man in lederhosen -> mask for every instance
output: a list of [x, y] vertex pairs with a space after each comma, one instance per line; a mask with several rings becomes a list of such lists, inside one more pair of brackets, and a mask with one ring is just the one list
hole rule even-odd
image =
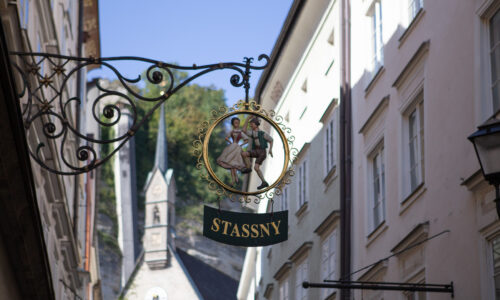
[[257, 187], [257, 189], [262, 189], [269, 186], [264, 177], [260, 168], [260, 167], [267, 156], [267, 152], [266, 150], [269, 146], [269, 155], [273, 158], [272, 150], [273, 144], [273, 140], [271, 136], [265, 132], [261, 130], [259, 130], [260, 122], [256, 117], [250, 118], [250, 124], [251, 130], [247, 130], [248, 128], [248, 117], [245, 123], [243, 129], [252, 141], [251, 150], [242, 152], [242, 156], [246, 165], [246, 168], [242, 169], [242, 173], [251, 173], [251, 163], [249, 158], [256, 158], [254, 168], [262, 182], [260, 186]]

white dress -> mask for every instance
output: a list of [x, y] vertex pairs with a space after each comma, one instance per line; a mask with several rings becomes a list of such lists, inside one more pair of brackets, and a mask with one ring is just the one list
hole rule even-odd
[[238, 143], [241, 139], [248, 140], [248, 136], [240, 130], [232, 130], [229, 135], [232, 139], [232, 143], [225, 147], [221, 155], [217, 159], [217, 164], [224, 168], [229, 169], [242, 169], [246, 166], [241, 155], [242, 149]]

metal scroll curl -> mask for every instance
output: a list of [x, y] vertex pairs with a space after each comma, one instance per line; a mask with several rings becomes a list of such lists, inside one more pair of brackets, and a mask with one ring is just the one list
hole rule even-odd
[[[257, 204], [265, 198], [273, 203], [274, 196], [281, 196], [286, 185], [290, 184], [291, 178], [295, 173], [294, 162], [299, 150], [293, 147], [294, 137], [291, 133], [291, 129], [285, 124], [283, 117], [279, 116], [273, 110], [267, 111], [254, 101], [247, 102], [243, 101], [238, 101], [233, 107], [222, 107], [215, 109], [211, 112], [211, 118], [207, 121], [201, 123], [198, 129], [198, 137], [193, 143], [193, 154], [197, 159], [196, 167], [201, 171], [200, 175], [203, 180], [207, 182], [208, 189], [212, 191], [221, 199], [226, 198], [234, 202], [247, 203], [253, 202]], [[261, 120], [266, 121], [275, 131], [283, 146], [283, 165], [276, 180], [271, 181], [268, 186], [252, 191], [246, 191], [240, 190], [228, 184], [219, 178], [214, 171], [213, 162], [209, 155], [210, 138], [217, 126], [222, 124], [224, 120], [237, 115], [245, 115], [251, 118], [256, 117]]]
[[[261, 65], [252, 65], [253, 58], [244, 58], [244, 63], [230, 62], [206, 65], [180, 66], [146, 58], [132, 57], [84, 58], [45, 53], [11, 52], [12, 71], [17, 77], [19, 99], [31, 157], [42, 167], [54, 173], [62, 175], [74, 175], [84, 173], [96, 168], [106, 162], [127, 143], [160, 106], [179, 90], [197, 78], [213, 71], [225, 69], [234, 71], [229, 82], [236, 87], [244, 87], [248, 98], [249, 79], [251, 70], [261, 70], [267, 67], [270, 58], [263, 54], [258, 57]], [[93, 99], [81, 99], [81, 95], [77, 95], [76, 83], [80, 78], [78, 74], [88, 66], [97, 66], [110, 70], [115, 75], [121, 90], [111, 89], [98, 82], [96, 86], [100, 94]], [[129, 114], [131, 122], [124, 134], [106, 139], [90, 135], [78, 125], [76, 114], [76, 106], [85, 104], [91, 102], [92, 118], [86, 122], [94, 122], [99, 129], [116, 125], [125, 114]], [[145, 77], [130, 78], [123, 75], [113, 63], [129, 61], [146, 63]], [[143, 80], [159, 87], [159, 94], [148, 97], [140, 93], [135, 85]], [[153, 102], [154, 106], [141, 118], [138, 117], [136, 103], [139, 101]], [[100, 158], [99, 145], [111, 145], [112, 151]], [[180, 79], [175, 79], [174, 71], [192, 71], [190, 76]], [[109, 101], [110, 97], [120, 98], [120, 104]]]

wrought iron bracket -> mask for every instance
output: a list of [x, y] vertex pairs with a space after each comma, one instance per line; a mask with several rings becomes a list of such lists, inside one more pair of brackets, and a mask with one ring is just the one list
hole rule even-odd
[[[43, 168], [60, 175], [73, 175], [85, 173], [96, 168], [106, 162], [127, 143], [162, 104], [182, 88], [197, 78], [213, 71], [227, 69], [235, 72], [230, 78], [231, 85], [245, 88], [245, 100], [248, 104], [251, 70], [263, 70], [268, 66], [270, 58], [263, 53], [258, 57], [258, 61], [263, 61], [263, 65], [252, 65], [253, 58], [244, 58], [244, 63], [228, 62], [205, 65], [180, 66], [151, 59], [131, 56], [99, 58], [89, 57], [77, 57], [46, 53], [10, 52], [12, 67], [20, 83], [19, 98], [26, 130], [31, 157]], [[92, 100], [92, 117], [99, 127], [110, 127], [117, 124], [122, 116], [124, 107], [116, 104], [103, 101], [107, 96], [116, 96], [121, 98], [132, 118], [132, 122], [126, 133], [106, 140], [88, 135], [82, 131], [73, 119], [75, 111], [71, 108]], [[87, 66], [107, 68], [113, 72], [120, 84], [126, 91], [125, 93], [105, 87], [98, 82], [96, 86], [100, 93], [95, 99], [81, 99], [82, 95], [76, 95], [70, 79], [77, 78], [77, 74]], [[152, 97], [145, 97], [133, 85], [141, 81], [141, 74], [136, 79], [123, 76], [113, 62], [135, 61], [147, 64], [144, 80], [159, 87], [160, 93]], [[136, 101], [145, 101], [154, 103], [153, 108], [146, 112], [144, 117], [138, 120]], [[114, 149], [105, 157], [99, 157], [95, 145], [115, 144]], [[29, 131], [42, 130], [42, 136], [37, 136], [35, 144], [30, 145]], [[175, 79], [174, 71], [195, 71], [186, 78]], [[53, 152], [58, 152], [58, 158], [54, 159]], [[52, 154], [47, 152], [48, 148], [53, 148]], [[48, 140], [52, 142], [47, 146]]]
[[439, 284], [417, 283], [384, 282], [351, 281], [346, 281], [324, 280], [324, 283], [315, 283], [303, 282], [303, 288], [327, 288], [350, 289], [362, 289], [377, 290], [400, 291], [420, 291], [427, 292], [446, 293], [450, 293], [452, 298], [454, 298], [454, 290], [453, 281], [449, 284]]

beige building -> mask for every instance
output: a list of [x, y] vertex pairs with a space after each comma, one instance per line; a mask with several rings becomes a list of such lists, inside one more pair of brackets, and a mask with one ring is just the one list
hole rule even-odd
[[[339, 272], [339, 191], [338, 154], [339, 46], [339, 1], [322, 0], [318, 1], [294, 1], [271, 56], [271, 64], [260, 79], [255, 98], [266, 109], [273, 110], [285, 119], [285, 125], [291, 128], [291, 133], [295, 138], [293, 146], [298, 149], [294, 176], [282, 195], [274, 198], [274, 211], [288, 210], [289, 235], [287, 241], [272, 246], [248, 248], [244, 263], [237, 296], [239, 300], [260, 299], [321, 299], [338, 297], [335, 290], [303, 289], [302, 281], [320, 282], [324, 279], [334, 279]], [[282, 159], [276, 155], [263, 163], [265, 178], [274, 178], [280, 167], [275, 164]], [[254, 171], [250, 177], [249, 190], [253, 190], [261, 183]], [[262, 201], [256, 210], [261, 213], [271, 211], [271, 203]], [[275, 148], [281, 147], [278, 136], [274, 134]]]
[[[352, 160], [352, 228], [350, 232], [351, 280], [410, 283], [453, 284], [455, 299], [499, 299], [500, 224], [495, 208], [493, 187], [484, 180], [472, 145], [466, 138], [494, 114], [498, 118], [500, 106], [500, 66], [500, 0], [451, 1], [405, 0], [350, 1], [350, 28], [345, 28], [350, 36], [350, 65], [348, 69], [352, 106], [352, 155], [347, 154]], [[324, 61], [327, 53], [312, 55], [320, 41], [313, 33], [327, 30], [310, 15], [307, 23], [289, 21], [297, 8], [295, 1], [273, 53], [273, 62], [269, 70], [265, 72], [257, 90], [256, 98], [267, 108], [275, 108], [280, 115], [290, 116], [293, 132], [297, 137], [300, 152], [298, 158], [299, 182], [302, 161], [321, 161], [318, 137], [328, 127], [316, 131], [315, 123], [302, 120], [325, 120], [323, 111], [310, 111], [309, 105], [316, 105], [340, 89], [339, 79], [330, 79], [328, 87], [313, 89], [313, 78], [323, 73], [319, 63], [304, 73], [309, 60]], [[319, 194], [310, 194], [307, 205], [310, 214], [301, 215], [290, 201], [290, 240], [272, 247], [248, 248], [238, 294], [238, 299], [323, 299], [326, 295], [317, 290], [301, 292], [296, 288], [299, 281], [321, 282], [323, 271], [315, 261], [323, 257], [317, 246], [325, 240], [312, 231], [321, 232], [326, 225], [315, 227], [310, 224], [324, 220], [324, 215], [335, 216], [338, 205], [320, 206], [324, 198]], [[352, 290], [350, 299], [451, 299], [450, 293], [368, 290]], [[297, 197], [300, 203], [302, 184], [291, 185], [287, 198]], [[311, 48], [302, 47], [293, 36], [299, 31], [302, 39], [312, 39]], [[318, 176], [324, 167], [310, 165], [308, 177]], [[338, 232], [336, 217], [325, 223]], [[330, 279], [342, 278], [337, 266]], [[313, 179], [309, 184], [309, 194], [319, 188], [311, 186]], [[301, 9], [307, 16], [308, 1]], [[250, 188], [255, 187], [256, 178], [251, 178]], [[341, 297], [338, 291], [332, 290], [335, 299]], [[286, 39], [288, 44], [282, 41], [285, 32], [290, 32]], [[294, 105], [286, 111], [286, 100]], [[325, 15], [330, 11], [326, 7], [321, 9]], [[293, 126], [308, 128], [303, 132]], [[338, 238], [336, 247], [344, 242]], [[262, 204], [258, 211], [267, 210]], [[340, 186], [333, 179], [333, 187]]]
[[[489, 1], [368, 0], [364, 1], [351, 1], [352, 70], [353, 136], [353, 194], [352, 271], [374, 264], [369, 268], [354, 274], [352, 280], [452, 284], [455, 289], [455, 299], [495, 299], [499, 255], [494, 250], [499, 241], [500, 225], [495, 211], [493, 188], [484, 182], [472, 144], [466, 138], [499, 109], [499, 71], [500, 1]], [[450, 295], [428, 292], [354, 291], [354, 299], [450, 299]], [[409, 249], [408, 247], [426, 239], [431, 239]], [[401, 253], [387, 260], [380, 260], [395, 253]]]
[[[71, 64], [66, 65], [66, 69], [59, 73], [54, 70], [55, 65], [43, 59], [9, 55], [9, 51], [32, 52], [46, 52], [65, 55], [80, 56], [99, 55], [99, 42], [97, 1], [75, 1], [61, 0], [45, 1], [20, 0], [16, 1], [0, 1], [2, 66], [1, 71], [3, 113], [1, 120], [4, 134], [9, 136], [2, 136], [2, 189], [1, 198], [2, 206], [1, 245], [1, 274], [0, 295], [4, 299], [100, 299], [99, 273], [97, 259], [97, 246], [94, 228], [95, 206], [95, 173], [91, 172], [80, 176], [63, 176], [48, 172], [32, 159], [30, 162], [29, 148], [33, 154], [40, 142], [44, 144], [41, 156], [50, 168], [64, 164], [59, 150], [60, 140], [48, 138], [53, 127], [47, 122], [52, 119], [43, 117], [30, 124], [25, 121], [28, 114], [33, 115], [47, 108], [43, 102], [56, 96], [56, 89], [51, 90], [50, 85], [61, 87], [64, 81], [62, 73], [70, 68]], [[85, 100], [85, 78], [86, 72], [85, 68], [68, 78], [60, 92], [66, 99], [76, 96], [83, 100], [81, 106], [75, 101], [66, 107], [67, 125], [84, 128], [86, 115], [81, 109]], [[73, 136], [69, 136], [63, 153], [76, 153], [80, 141]], [[74, 154], [69, 163], [77, 168], [80, 163]], [[29, 94], [33, 103], [30, 112], [26, 111]], [[24, 84], [28, 84], [32, 88], [20, 96]], [[54, 105], [50, 108], [61, 114], [59, 106]], [[61, 124], [56, 122], [55, 130], [61, 130]], [[88, 30], [85, 42], [83, 38], [84, 30]], [[42, 89], [33, 88], [46, 82]], [[22, 77], [19, 69], [29, 75]], [[31, 71], [26, 69], [31, 64]]]

